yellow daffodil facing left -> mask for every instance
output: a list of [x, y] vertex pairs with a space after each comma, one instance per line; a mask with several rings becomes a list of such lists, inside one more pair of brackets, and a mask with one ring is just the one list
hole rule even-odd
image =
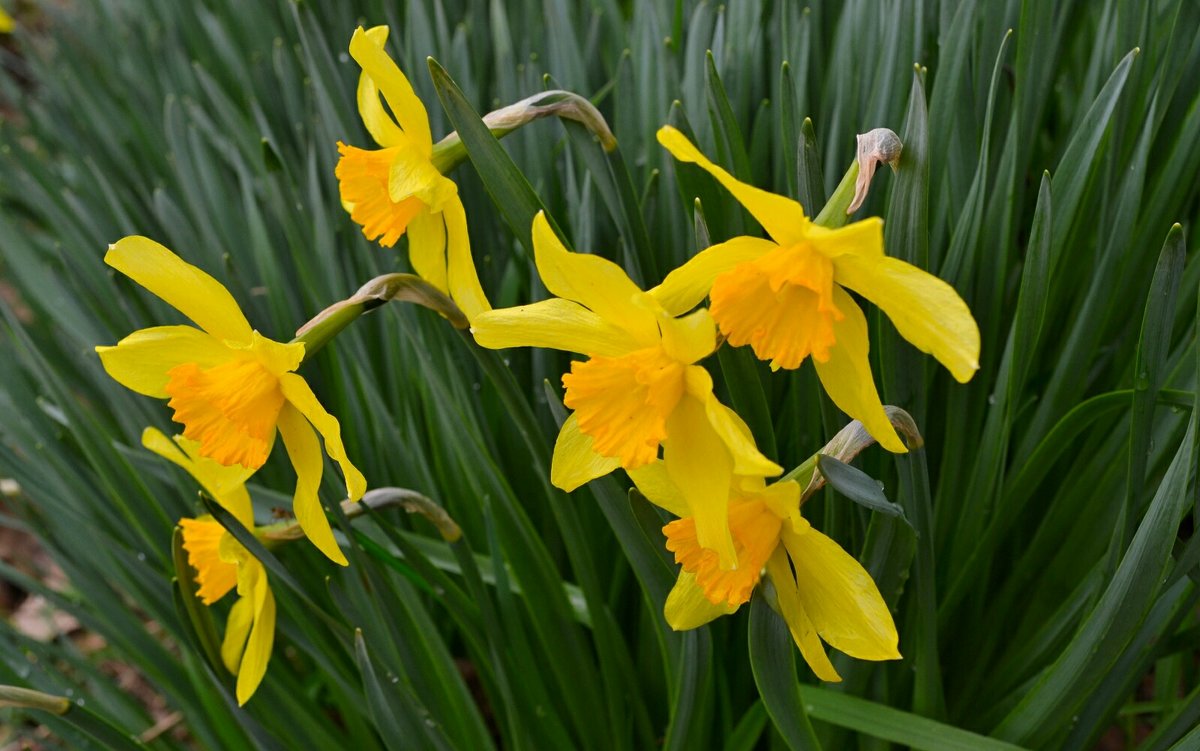
[[844, 288], [851, 289], [877, 305], [892, 321], [904, 338], [945, 365], [959, 382], [968, 382], [978, 368], [980, 333], [967, 305], [950, 285], [911, 264], [884, 255], [882, 221], [874, 217], [834, 230], [811, 223], [798, 202], [743, 183], [709, 160], [679, 131], [667, 125], [658, 131], [658, 141], [680, 161], [696, 164], [717, 179], [761, 224], [771, 239], [741, 236], [708, 248], [669, 275], [663, 283], [679, 290], [678, 306], [698, 304], [707, 294], [711, 300], [711, 315], [730, 343], [736, 346], [750, 344], [758, 358], [771, 361], [771, 368], [796, 368], [811, 354], [824, 389], [841, 410], [861, 422], [888, 451], [905, 452], [905, 448], [885, 415], [869, 366], [867, 322], [862, 310]]
[[[265, 568], [255, 557], [217, 522], [207, 515], [197, 519], [185, 518], [179, 521], [189, 564], [196, 570], [197, 595], [205, 605], [213, 605], [236, 586], [240, 598], [230, 612], [221, 651], [223, 663], [237, 677], [236, 696], [240, 705], [251, 697], [263, 678], [272, 649], [275, 626], [275, 601], [269, 587]], [[200, 455], [198, 443], [182, 436], [171, 439], [157, 429], [147, 427], [142, 436], [143, 446], [187, 471], [196, 481], [249, 530], [256, 531], [250, 498], [243, 482], [255, 471], [238, 465], [225, 466]]]
[[[369, 241], [377, 239], [385, 248], [394, 245], [402, 235], [408, 233], [410, 262], [416, 273], [453, 299], [470, 319], [490, 307], [479, 281], [472, 258], [465, 212], [454, 183], [443, 175], [435, 163], [432, 136], [427, 111], [401, 70], [384, 49], [389, 30], [385, 25], [366, 30], [359, 26], [351, 38], [349, 53], [362, 69], [357, 92], [358, 106], [364, 125], [381, 149], [365, 150], [338, 142], [340, 158], [335, 170], [342, 202]], [[381, 94], [391, 112], [384, 108]]]
[[629, 472], [637, 487], [653, 503], [680, 517], [663, 528], [668, 547], [682, 570], [664, 606], [665, 619], [676, 630], [694, 629], [720, 616], [734, 612], [747, 601], [765, 571], [773, 585], [778, 606], [804, 659], [822, 681], [841, 681], [822, 647], [822, 640], [850, 656], [867, 660], [899, 659], [898, 635], [889, 611], [869, 573], [834, 541], [813, 528], [800, 514], [801, 489], [794, 480], [767, 485], [761, 476], [736, 475], [724, 482], [729, 489], [728, 516], [739, 564], [734, 570], [719, 568], [716, 555], [698, 542], [692, 499], [673, 482], [660, 461]]
[[113, 346], [96, 347], [105, 369], [118, 382], [136, 392], [168, 401], [175, 421], [184, 424], [183, 436], [198, 443], [197, 455], [223, 465], [255, 470], [266, 461], [278, 430], [298, 477], [293, 510], [305, 534], [329, 559], [346, 566], [317, 496], [324, 463], [317, 433], [324, 439], [325, 451], [339, 465], [345, 477], [348, 497], [355, 501], [365, 492], [366, 480], [350, 462], [342, 442], [339, 422], [323, 408], [304, 379], [294, 372], [304, 358], [304, 343], [280, 343], [266, 338], [252, 329], [229, 291], [205, 272], [187, 263], [159, 243], [133, 235], [110, 246], [104, 261], [171, 305], [199, 326], [161, 326], [136, 331]]
[[711, 376], [696, 363], [717, 348], [716, 329], [706, 309], [680, 318], [673, 288], [666, 284], [657, 295], [640, 290], [616, 264], [594, 255], [567, 251], [543, 214], [534, 218], [532, 233], [536, 266], [547, 289], [557, 297], [528, 305], [482, 313], [471, 324], [477, 343], [495, 349], [518, 346], [544, 347], [585, 354], [589, 360], [573, 362], [569, 373], [563, 376], [566, 406], [574, 410], [562, 426], [554, 450], [550, 480], [568, 492], [619, 467], [633, 469], [655, 462], [661, 445], [667, 473], [691, 498], [701, 545], [715, 551], [723, 568], [733, 568], [737, 559], [728, 524], [728, 479], [734, 471], [772, 477], [783, 470], [762, 456], [736, 425], [736, 416], [713, 396]]
[[237, 676], [236, 697], [239, 705], [244, 705], [256, 690], [265, 674], [272, 651], [276, 618], [276, 606], [265, 568], [254, 556], [217, 522], [207, 515], [196, 519], [186, 518], [179, 521], [189, 564], [197, 571], [198, 595], [206, 605], [213, 605], [236, 586], [238, 599], [230, 611], [221, 648], [222, 659], [227, 668]]

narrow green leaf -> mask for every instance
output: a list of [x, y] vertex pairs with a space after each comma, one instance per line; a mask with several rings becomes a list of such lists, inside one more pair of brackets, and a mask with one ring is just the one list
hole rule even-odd
[[[530, 184], [442, 66], [430, 57], [427, 62], [439, 98], [448, 118], [460, 136], [468, 155], [490, 196], [513, 233], [527, 249], [531, 258], [533, 253], [531, 232], [533, 217], [545, 208]], [[554, 226], [554, 221], [547, 210], [546, 216]], [[566, 238], [562, 232], [558, 231], [560, 238]]]
[[1161, 587], [1179, 521], [1192, 500], [1186, 489], [1192, 467], [1197, 420], [1193, 419], [1183, 440], [1112, 580], [1074, 639], [997, 728], [996, 735], [1012, 741], [1041, 747], [1052, 740], [1067, 724], [1067, 720], [1102, 678], [1133, 635]]
[[865, 735], [899, 744], [918, 751], [1022, 751], [1020, 746], [974, 733], [885, 705], [825, 688], [803, 685], [799, 690], [809, 717], [858, 731]]
[[449, 741], [429, 718], [428, 712], [405, 684], [398, 680], [392, 682], [390, 688], [385, 688], [378, 678], [361, 630], [356, 628], [354, 637], [356, 657], [363, 682], [368, 708], [386, 747], [397, 751], [417, 747], [449, 751], [452, 747]]
[[[1121, 60], [1077, 127], [1054, 173], [1055, 210], [1051, 242], [1051, 248], [1058, 249], [1065, 247], [1066, 234], [1077, 218], [1076, 213], [1081, 203], [1089, 174], [1099, 162], [1097, 158], [1099, 146], [1129, 74], [1130, 67], [1141, 50], [1134, 48]], [[1056, 253], [1051, 264], [1052, 275], [1064, 257]]]
[[818, 453], [817, 458], [818, 467], [830, 485], [838, 492], [850, 500], [871, 510], [902, 519], [907, 523], [903, 507], [888, 500], [880, 483], [862, 471], [831, 456]]
[[1168, 233], [1161, 251], [1147, 297], [1134, 365], [1134, 390], [1130, 419], [1128, 473], [1123, 513], [1124, 523], [1114, 537], [1112, 560], [1116, 561], [1135, 531], [1140, 499], [1151, 449], [1154, 410], [1159, 390], [1164, 384], [1178, 296], [1186, 258], [1186, 247], [1182, 226], [1176, 223]]
[[795, 666], [795, 646], [787, 625], [783, 618], [768, 605], [761, 591], [756, 591], [751, 600], [748, 640], [750, 663], [762, 702], [778, 731], [792, 751], [819, 750], [821, 746], [808, 719], [805, 703], [802, 698]]
[[821, 206], [825, 205], [827, 197], [824, 187], [824, 179], [816, 136], [812, 120], [806, 117], [801, 126], [797, 147], [796, 174], [795, 180], [797, 187], [796, 196], [801, 205], [810, 216], [814, 216]]
[[194, 571], [188, 562], [182, 543], [182, 530], [176, 526], [172, 536], [172, 551], [176, 580], [174, 590], [177, 595], [183, 621], [191, 627], [190, 632], [195, 638], [201, 654], [216, 675], [223, 675], [225, 670], [220, 654], [220, 641], [217, 636], [216, 628], [210, 609], [201, 602], [197, 596], [198, 586], [195, 580]]

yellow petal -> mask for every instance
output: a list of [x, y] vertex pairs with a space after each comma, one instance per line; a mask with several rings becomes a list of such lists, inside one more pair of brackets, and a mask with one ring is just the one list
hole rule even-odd
[[142, 236], [128, 236], [110, 246], [105, 256], [105, 263], [124, 274], [181, 312], [205, 331], [219, 339], [241, 342], [249, 341], [251, 334], [251, 328], [237, 303], [227, 289], [215, 279], [200, 269], [186, 262], [162, 245]]
[[952, 286], [928, 273], [898, 259], [887, 257], [870, 259], [854, 255], [844, 255], [835, 259], [835, 278], [837, 282], [859, 293], [879, 307], [891, 320], [901, 335], [921, 351], [931, 354], [948, 369], [961, 384], [970, 381], [979, 366], [980, 336], [978, 327], [968, 307]]
[[892, 617], [869, 573], [833, 540], [805, 524], [798, 533], [785, 526], [782, 537], [795, 573], [800, 601], [820, 636], [832, 646], [851, 656], [868, 660], [899, 659], [898, 636]]
[[320, 444], [312, 428], [296, 408], [286, 405], [279, 415], [279, 431], [292, 464], [297, 474], [297, 483], [293, 501], [293, 512], [303, 532], [320, 551], [333, 561], [341, 565], [348, 565], [348, 561], [338, 546], [327, 518], [321, 505], [318, 492], [323, 471], [323, 459]]
[[688, 572], [681, 572], [665, 603], [664, 610], [665, 619], [672, 629], [679, 631], [693, 629], [704, 625], [721, 616], [735, 612], [738, 607], [731, 607], [725, 603], [715, 604], [709, 601], [702, 590], [696, 583], [694, 575]]
[[834, 285], [834, 302], [843, 314], [843, 319], [832, 323], [836, 344], [829, 349], [829, 358], [824, 362], [813, 358], [817, 373], [827, 394], [840, 409], [852, 418], [860, 421], [868, 432], [887, 450], [897, 453], [907, 453], [906, 448], [886, 415], [874, 382], [868, 357], [869, 340], [865, 316], [855, 301], [843, 289]]
[[446, 202], [443, 212], [446, 227], [448, 248], [448, 276], [449, 294], [464, 312], [470, 322], [481, 313], [492, 308], [482, 288], [472, 254], [466, 217], [461, 200], [456, 196]]
[[533, 220], [532, 233], [536, 265], [546, 287], [553, 295], [577, 302], [594, 312], [610, 323], [626, 331], [645, 347], [658, 343], [658, 329], [656, 317], [651, 309], [638, 304], [647, 295], [634, 284], [620, 267], [608, 260], [595, 255], [569, 252], [555, 234], [542, 211]]
[[443, 216], [423, 209], [413, 217], [407, 225], [409, 254], [409, 261], [417, 275], [437, 288], [441, 292], [449, 294], [447, 282], [446, 229]]
[[878, 217], [870, 217], [840, 228], [832, 229], [813, 224], [810, 228], [808, 241], [815, 249], [831, 259], [844, 255], [853, 255], [867, 259], [884, 257], [883, 221]]
[[659, 460], [637, 468], [626, 471], [640, 492], [651, 502], [679, 518], [690, 514], [688, 503], [671, 480], [663, 462]]
[[258, 568], [258, 575], [254, 584], [251, 600], [254, 604], [254, 614], [253, 621], [237, 673], [236, 696], [239, 705], [244, 705], [254, 693], [265, 675], [273, 646], [276, 621], [276, 606], [273, 594], [269, 587], [265, 571], [260, 563], [254, 561], [246, 565]]
[[427, 112], [422, 102], [416, 95], [410, 83], [398, 66], [384, 50], [387, 34], [387, 27], [373, 27], [369, 33], [358, 27], [353, 35], [349, 47], [349, 52], [363, 70], [363, 74], [369, 76], [382, 93], [405, 136], [427, 157], [432, 153], [432, 139]]
[[737, 475], [769, 477], [781, 474], [784, 470], [759, 452], [746, 424], [728, 407], [720, 403], [714, 394], [711, 376], [701, 366], [692, 366], [687, 369], [687, 392], [703, 405], [710, 432], [715, 432], [732, 457], [734, 463], [733, 470]]
[[701, 547], [717, 552], [720, 568], [728, 570], [737, 566], [737, 556], [729, 525], [728, 508], [730, 490], [732, 482], [733, 460], [725, 444], [709, 423], [702, 403], [689, 395], [681, 398], [667, 423], [668, 437], [663, 444], [663, 455], [668, 475], [687, 502], [695, 521], [697, 538]]
[[226, 629], [221, 648], [222, 661], [231, 673], [237, 674], [240, 666], [248, 635], [253, 624], [254, 612], [253, 602], [248, 598], [239, 598], [232, 607], [227, 618]]
[[782, 548], [778, 548], [767, 563], [767, 570], [775, 590], [779, 607], [795, 642], [806, 662], [820, 680], [831, 682], [840, 682], [841, 678], [830, 662], [816, 630], [801, 601], [796, 581], [794, 577], [785, 552]]
[[[385, 148], [392, 147], [404, 140], [403, 132], [383, 106], [378, 88], [371, 77], [364, 73], [360, 75], [356, 95], [359, 112], [366, 128], [376, 143]], [[367, 32], [369, 38], [372, 32]]]
[[156, 398], [165, 399], [168, 395], [165, 390], [169, 370], [183, 363], [192, 362], [203, 368], [212, 367], [233, 358], [234, 352], [217, 338], [191, 326], [179, 325], [154, 327], [136, 331], [112, 346], [99, 346], [96, 350], [106, 371], [117, 382], [138, 393]]
[[247, 528], [253, 529], [253, 514], [250, 496], [243, 483], [255, 472], [240, 465], [226, 466], [199, 455], [200, 443], [177, 435], [173, 440], [157, 429], [151, 427], [143, 430], [142, 443], [144, 447], [187, 471], [220, 505], [231, 513]]
[[342, 442], [339, 422], [323, 408], [304, 379], [296, 374], [284, 374], [280, 380], [285, 397], [312, 425], [323, 439], [326, 453], [339, 465], [345, 479], [348, 499], [354, 501], [360, 499], [366, 489], [366, 480], [360, 471], [350, 462]]
[[6, 34], [10, 33], [14, 30], [16, 25], [14, 19], [1, 8], [0, 9], [0, 33]]
[[753, 260], [777, 247], [775, 243], [766, 239], [743, 236], [707, 248], [667, 275], [661, 284], [648, 291], [671, 316], [678, 316], [689, 311], [697, 305], [707, 296], [716, 277], [744, 262]]
[[747, 209], [777, 243], [785, 245], [803, 242], [811, 223], [805, 216], [802, 206], [792, 199], [772, 193], [739, 181], [725, 170], [708, 159], [681, 132], [670, 126], [663, 126], [657, 133], [658, 142], [680, 161], [695, 164], [712, 175]]
[[560, 298], [551, 299], [518, 307], [490, 310], [471, 320], [473, 336], [479, 345], [492, 349], [527, 346], [555, 349], [597, 356], [615, 357], [630, 353], [636, 346], [627, 333], [577, 303]]
[[683, 364], [693, 363], [705, 358], [717, 348], [717, 328], [708, 310], [703, 308], [681, 318], [664, 318], [659, 322], [663, 349], [672, 358]]
[[579, 430], [577, 417], [572, 413], [564, 422], [557, 437], [552, 458], [551, 481], [553, 485], [565, 491], [570, 492], [592, 480], [610, 473], [621, 465], [618, 458], [601, 456], [592, 449], [592, 439]]
[[440, 212], [446, 203], [457, 195], [457, 185], [442, 175], [432, 162], [427, 154], [422, 153], [408, 142], [407, 136], [401, 145], [390, 150], [393, 154], [388, 173], [388, 194], [391, 201], [400, 202], [415, 197], [427, 206], [432, 212]]
[[756, 494], [776, 516], [784, 520], [791, 520], [795, 523], [801, 523], [801, 518], [799, 514], [801, 491], [799, 483], [790, 480], [776, 483], [755, 490]]

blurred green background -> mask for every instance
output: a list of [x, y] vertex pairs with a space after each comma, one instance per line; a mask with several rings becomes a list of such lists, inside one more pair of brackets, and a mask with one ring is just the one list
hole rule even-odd
[[[18, 27], [0, 40], [0, 512], [6, 625], [0, 628], [0, 681], [71, 698], [66, 715], [0, 708], [0, 735], [35, 748], [801, 748], [818, 740], [826, 749], [1195, 748], [1200, 744], [1200, 550], [1194, 424], [1198, 266], [1189, 253], [1200, 201], [1200, 6], [1189, 0], [730, 2], [496, 0], [387, 2], [4, 0]], [[411, 487], [442, 503], [466, 534], [451, 547], [424, 521], [395, 510], [342, 526], [352, 567], [337, 570], [305, 544], [277, 551], [293, 580], [271, 579], [281, 608], [274, 658], [259, 694], [239, 710], [226, 675], [204, 662], [172, 597], [171, 531], [178, 517], [201, 512], [192, 481], [139, 447], [145, 425], [171, 430], [163, 405], [128, 392], [104, 375], [92, 347], [179, 316], [101, 263], [107, 244], [129, 233], [154, 238], [227, 284], [257, 329], [277, 340], [375, 274], [406, 269], [405, 251], [370, 245], [338, 204], [335, 142], [370, 146], [353, 101], [358, 69], [345, 50], [356, 25], [391, 25], [389, 48], [428, 106], [436, 138], [468, 118], [550, 87], [588, 95], [606, 115], [621, 146], [608, 157], [579, 130], [544, 120], [504, 139], [503, 148], [576, 247], [616, 259], [647, 287], [705, 244], [759, 229], [707, 176], [673, 164], [652, 134], [670, 121], [742, 179], [796, 197], [815, 214], [854, 156], [854, 134], [889, 126], [906, 142], [900, 170], [881, 174], [861, 215], [883, 215], [889, 251], [950, 281], [971, 305], [983, 333], [982, 370], [961, 387], [871, 312], [876, 376], [885, 400], [912, 413], [928, 445], [901, 460], [873, 448], [858, 461], [912, 522], [870, 512], [828, 489], [804, 513], [866, 565], [895, 613], [904, 661], [880, 664], [834, 660], [846, 682], [821, 686], [771, 627], [774, 614], [742, 612], [691, 633], [669, 632], [660, 615], [674, 569], [662, 547], [662, 517], [615, 476], [565, 497], [545, 480], [564, 354], [512, 350], [490, 359], [425, 309], [393, 305], [360, 320], [302, 372], [343, 427], [349, 453], [373, 486]], [[710, 361], [720, 396], [748, 419], [763, 450], [789, 469], [815, 452], [846, 422], [820, 393], [811, 368], [772, 375], [746, 351], [725, 349]], [[530, 203], [496, 188], [511, 166], [488, 155], [486, 139], [464, 139], [473, 159], [456, 170], [483, 284], [497, 307], [542, 298], [525, 231], [509, 226]], [[290, 502], [292, 471], [278, 455], [250, 483], [262, 520]], [[432, 54], [462, 90], [434, 86], [424, 59]], [[331, 466], [323, 497], [340, 498]]]

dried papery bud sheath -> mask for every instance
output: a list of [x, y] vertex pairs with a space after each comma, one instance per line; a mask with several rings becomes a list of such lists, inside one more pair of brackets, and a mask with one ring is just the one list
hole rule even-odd
[[[446, 542], [454, 542], [461, 538], [462, 532], [460, 527], [441, 506], [431, 499], [413, 490], [395, 487], [383, 487], [370, 490], [357, 502], [343, 501], [341, 506], [348, 519], [353, 519], [370, 512], [393, 508], [402, 508], [410, 513], [419, 513], [435, 526]], [[279, 544], [304, 537], [297, 522], [289, 521], [258, 528], [257, 533], [269, 549]]]
[[[794, 480], [800, 484], [803, 489], [801, 500], [802, 504], [825, 485], [826, 481], [818, 467], [817, 455], [826, 455], [847, 464], [876, 441], [867, 431], [859, 420], [853, 420], [844, 427], [819, 451], [783, 477], [780, 481]], [[890, 405], [885, 405], [884, 410], [891, 423], [900, 435], [904, 437], [908, 448], [914, 450], [922, 447], [924, 442], [913, 418], [903, 409]]]
[[856, 156], [831, 196], [814, 220], [816, 224], [829, 228], [838, 228], [845, 225], [849, 215], [858, 210], [865, 200], [877, 166], [880, 162], [887, 163], [895, 169], [902, 153], [902, 142], [894, 132], [886, 128], [878, 128], [857, 136]]
[[855, 183], [855, 192], [853, 200], [846, 210], [846, 214], [851, 214], [859, 208], [865, 200], [877, 165], [881, 163], [887, 163], [895, 170], [898, 165], [902, 150], [902, 144], [898, 136], [888, 128], [878, 128], [857, 136], [857, 152], [856, 161], [859, 167], [858, 174]]
[[[585, 126], [598, 140], [605, 151], [611, 153], [617, 146], [617, 142], [602, 114], [587, 98], [566, 90], [550, 90], [535, 95], [484, 115], [483, 121], [495, 137], [500, 138], [537, 119], [553, 116], [576, 121]], [[445, 175], [466, 157], [466, 151], [456, 130], [434, 145], [433, 164]]]
[[309, 358], [351, 323], [361, 315], [392, 301], [412, 302], [432, 310], [448, 320], [456, 329], [467, 329], [470, 325], [465, 315], [451, 298], [426, 281], [413, 274], [393, 273], [375, 277], [362, 286], [353, 296], [331, 305], [319, 313], [297, 330], [295, 341], [305, 343], [305, 359]]
[[69, 710], [71, 705], [70, 700], [64, 697], [49, 694], [34, 690], [16, 686], [6, 685], [0, 685], [0, 707], [11, 707], [42, 710], [58, 715], [63, 715]]

